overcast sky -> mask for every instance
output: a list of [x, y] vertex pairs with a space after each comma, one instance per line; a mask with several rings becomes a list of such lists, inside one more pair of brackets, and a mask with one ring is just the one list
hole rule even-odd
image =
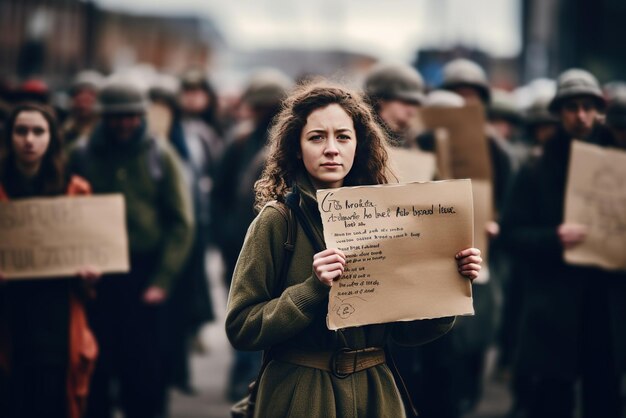
[[158, 0], [96, 0], [104, 7], [149, 14], [203, 15], [212, 18], [225, 37], [229, 45], [243, 49], [302, 46], [314, 48], [335, 47], [372, 54], [382, 58], [411, 61], [417, 48], [434, 46], [445, 47], [461, 43], [471, 47], [479, 47], [495, 56], [504, 57], [518, 55], [521, 45], [520, 22], [520, 0], [305, 0]]

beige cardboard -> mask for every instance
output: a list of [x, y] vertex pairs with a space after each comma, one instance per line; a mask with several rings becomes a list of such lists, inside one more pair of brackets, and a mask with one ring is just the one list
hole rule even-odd
[[75, 275], [79, 269], [86, 265], [93, 265], [103, 272], [125, 272], [129, 271], [128, 246], [125, 218], [125, 203], [122, 195], [101, 195], [84, 197], [63, 197], [26, 199], [4, 203], [0, 203], [0, 270], [10, 279], [37, 278], [46, 278]]
[[486, 224], [490, 221], [494, 221], [494, 211], [492, 185], [490, 181], [482, 180], [472, 180], [473, 201], [474, 209], [474, 247], [481, 249], [481, 257], [483, 258], [482, 269], [478, 278], [473, 282], [477, 284], [484, 284], [489, 280], [488, 259], [489, 238], [486, 231]]
[[448, 130], [445, 128], [438, 128], [434, 130], [435, 140], [435, 151], [437, 164], [437, 178], [441, 180], [454, 178], [452, 164], [450, 137]]
[[465, 180], [353, 187], [319, 190], [317, 195], [324, 228], [325, 241], [328, 248], [339, 248], [345, 253], [348, 261], [345, 273], [330, 289], [327, 324], [330, 330], [371, 324], [473, 314], [471, 287], [469, 280], [459, 274], [454, 256], [458, 251], [473, 246], [473, 214], [471, 181]]
[[589, 234], [583, 243], [565, 252], [565, 261], [571, 264], [595, 266], [610, 270], [626, 270], [626, 152], [614, 149], [610, 149], [575, 141], [572, 146], [566, 193], [565, 222], [583, 224], [589, 226]]
[[446, 128], [449, 134], [452, 174], [454, 178], [491, 179], [491, 165], [485, 132], [485, 117], [483, 108], [479, 106], [467, 106], [460, 108], [420, 108], [420, 116], [426, 129]]
[[406, 149], [389, 147], [387, 150], [389, 157], [389, 161], [388, 166], [392, 169], [393, 176], [389, 177], [391, 179], [395, 177], [399, 183], [404, 183], [420, 181], [429, 181], [434, 179], [436, 168], [436, 159], [434, 154], [425, 152], [418, 149]]

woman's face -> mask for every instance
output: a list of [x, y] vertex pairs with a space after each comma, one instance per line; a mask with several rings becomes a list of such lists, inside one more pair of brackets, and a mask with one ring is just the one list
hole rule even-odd
[[37, 111], [23, 111], [18, 114], [13, 127], [12, 136], [12, 145], [15, 153], [18, 166], [27, 167], [38, 166], [41, 162], [48, 148], [50, 141], [50, 136], [49, 125], [47, 121], [41, 113]]
[[357, 141], [353, 120], [339, 104], [331, 104], [325, 107], [314, 110], [308, 117], [300, 136], [300, 157], [316, 189], [341, 187], [345, 178], [352, 168], [356, 151]]
[[204, 111], [209, 107], [210, 103], [210, 98], [207, 92], [201, 88], [194, 88], [190, 89], [184, 89], [180, 96], [180, 100], [181, 106], [184, 112], [192, 114], [198, 114]]

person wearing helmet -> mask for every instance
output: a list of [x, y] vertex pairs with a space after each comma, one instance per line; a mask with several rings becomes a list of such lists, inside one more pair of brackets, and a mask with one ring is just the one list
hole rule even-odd
[[584, 69], [570, 69], [558, 76], [556, 93], [548, 108], [559, 120], [558, 132], [545, 143], [543, 154], [524, 165], [516, 179], [502, 215], [501, 240], [509, 249], [537, 261], [533, 263], [519, 263], [520, 273], [524, 278], [524, 294], [517, 351], [516, 373], [532, 383], [525, 397], [529, 417], [572, 417], [575, 409], [575, 384], [579, 379], [582, 383], [582, 417], [621, 418], [620, 385], [621, 374], [626, 370], [626, 334], [622, 331], [626, 319], [626, 284], [623, 273], [608, 272], [598, 268], [569, 265], [564, 262], [563, 251], [577, 246], [586, 239], [588, 227], [564, 221], [564, 205], [571, 144], [575, 139], [600, 145], [611, 145], [613, 140], [599, 120], [606, 103], [596, 78]]
[[[249, 226], [256, 214], [253, 208], [255, 199], [254, 184], [261, 174], [266, 158], [265, 146], [272, 121], [279, 111], [283, 100], [293, 85], [293, 81], [279, 70], [267, 68], [258, 70], [251, 75], [241, 97], [239, 114], [243, 116], [240, 126], [235, 128], [234, 136], [227, 147], [221, 160], [212, 195], [212, 218], [221, 220], [213, 227], [214, 239], [220, 250], [224, 261], [226, 286], [230, 288], [233, 272]], [[230, 400], [235, 401], [246, 395], [250, 381], [254, 380], [261, 364], [261, 355], [257, 352], [236, 351], [233, 365], [230, 372], [227, 395]]]
[[90, 307], [89, 318], [101, 347], [101, 358], [96, 367], [86, 417], [111, 417], [115, 401], [112, 397], [113, 382], [117, 384], [120, 406], [126, 417], [161, 417], [166, 409], [166, 390], [162, 358], [163, 306], [186, 261], [192, 244], [194, 223], [192, 199], [184, 178], [183, 168], [179, 159], [165, 141], [159, 141], [147, 133], [145, 115], [147, 106], [143, 92], [133, 84], [122, 79], [105, 84], [99, 94], [98, 100], [102, 119], [89, 138], [81, 141], [70, 153], [70, 166], [73, 172], [82, 175], [92, 184], [94, 193], [122, 193], [125, 199], [130, 255], [130, 269], [128, 273], [105, 276], [96, 287], [97, 297]]
[[491, 99], [491, 93], [489, 83], [485, 71], [476, 63], [467, 59], [460, 58], [452, 61], [445, 65], [443, 69], [443, 82], [440, 88], [455, 92], [464, 98], [467, 104], [481, 104], [486, 105], [490, 103]]
[[410, 146], [414, 140], [417, 132], [412, 128], [417, 116], [418, 108], [422, 105], [424, 98], [424, 82], [421, 75], [414, 68], [404, 64], [388, 63], [381, 63], [372, 68], [366, 77], [364, 85], [365, 92], [382, 123], [386, 127], [394, 145], [403, 147]]
[[64, 134], [65, 142], [64, 146], [67, 151], [82, 137], [89, 137], [98, 120], [98, 115], [96, 109], [97, 98], [98, 92], [103, 81], [103, 77], [98, 72], [91, 70], [86, 70], [77, 74], [72, 83], [69, 94], [71, 100], [69, 114], [62, 126], [62, 131]]

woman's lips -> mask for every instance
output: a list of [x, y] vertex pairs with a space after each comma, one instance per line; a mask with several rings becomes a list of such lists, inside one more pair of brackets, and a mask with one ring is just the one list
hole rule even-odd
[[336, 163], [332, 162], [334, 163], [325, 163], [321, 164], [322, 166], [327, 167], [338, 167], [342, 165], [340, 163]]

